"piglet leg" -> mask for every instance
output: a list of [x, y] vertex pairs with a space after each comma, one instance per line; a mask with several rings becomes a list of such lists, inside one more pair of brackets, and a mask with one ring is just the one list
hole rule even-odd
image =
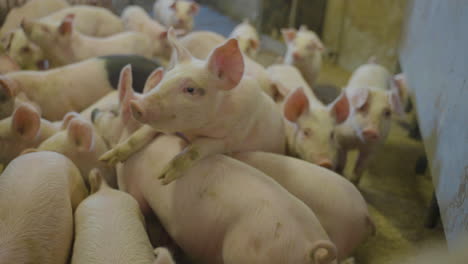
[[145, 125], [139, 129], [126, 139], [113, 148], [102, 155], [99, 160], [107, 163], [110, 165], [115, 165], [116, 163], [125, 161], [132, 155], [137, 152], [146, 145], [152, 140], [160, 133], [149, 126]]
[[181, 152], [176, 156], [169, 163], [164, 169], [162, 173], [159, 177], [164, 185], [168, 184], [174, 180], [182, 176], [185, 171], [193, 166], [197, 162], [209, 156], [216, 154], [225, 153], [225, 148], [224, 139], [204, 138], [197, 138]]
[[339, 174], [343, 175], [343, 172], [345, 168], [347, 159], [347, 151], [342, 149], [341, 148], [338, 152], [337, 156], [337, 165], [335, 171]]
[[359, 155], [354, 168], [353, 173], [350, 178], [350, 181], [357, 185], [359, 184], [361, 177], [369, 162], [371, 157], [374, 152], [372, 149], [362, 149], [359, 151]]

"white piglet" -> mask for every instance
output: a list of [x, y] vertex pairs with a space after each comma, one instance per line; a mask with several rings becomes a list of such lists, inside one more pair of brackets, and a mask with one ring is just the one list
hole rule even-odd
[[284, 60], [284, 64], [293, 65], [299, 69], [309, 85], [313, 89], [320, 71], [322, 62], [322, 53], [324, 50], [324, 46], [318, 36], [312, 30], [308, 30], [306, 26], [301, 26], [299, 30], [293, 29], [283, 29], [282, 33], [287, 45], [287, 51]]
[[400, 97], [399, 88], [392, 75], [381, 65], [370, 63], [358, 67], [353, 73], [343, 93], [335, 102], [345, 105], [349, 105], [349, 107], [343, 107], [338, 110], [342, 116], [347, 116], [347, 120], [337, 127], [337, 136], [341, 149], [339, 155], [339, 159], [337, 171], [341, 173], [345, 167], [346, 161], [346, 157], [348, 150], [355, 149], [359, 149], [359, 155], [350, 179], [350, 180], [358, 184], [364, 170], [377, 149], [383, 144], [387, 137], [390, 129], [392, 113], [403, 114], [403, 109]]
[[154, 5], [153, 10], [154, 16], [156, 20], [157, 20], [167, 27], [173, 27], [176, 29], [184, 30], [186, 34], [191, 31], [194, 25], [193, 18], [199, 11], [199, 5], [194, 2], [182, 0], [157, 0]]
[[184, 171], [206, 157], [219, 153], [226, 153], [259, 150], [277, 153], [284, 153], [285, 139], [282, 117], [274, 102], [257, 86], [257, 82], [244, 74], [244, 62], [242, 54], [235, 39], [230, 39], [212, 51], [208, 59], [204, 61], [194, 58], [175, 38], [174, 34], [171, 29], [169, 39], [176, 52], [176, 65], [163, 76], [162, 70], [154, 72], [149, 78], [152, 88], [141, 97], [130, 101], [130, 108], [135, 119], [150, 126], [144, 126], [123, 143], [104, 155], [101, 159], [113, 163], [126, 159], [156, 133], [154, 129], [167, 133], [181, 133], [191, 140], [191, 144], [172, 161], [160, 176], [166, 184], [182, 175]]
[[241, 51], [248, 56], [253, 59], [255, 58], [257, 54], [260, 47], [260, 40], [257, 32], [255, 28], [250, 23], [248, 19], [245, 19], [241, 24], [237, 25], [231, 33], [229, 38], [235, 38], [238, 40]]

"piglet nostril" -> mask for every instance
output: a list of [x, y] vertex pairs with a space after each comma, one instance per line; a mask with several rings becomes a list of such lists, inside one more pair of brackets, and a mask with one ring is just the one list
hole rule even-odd
[[330, 160], [326, 159], [322, 160], [321, 159], [318, 163], [319, 166], [326, 168], [331, 170], [333, 167], [333, 166]]
[[366, 129], [364, 130], [363, 131], [363, 135], [366, 140], [374, 141], [379, 139], [379, 134], [376, 130], [372, 129]]

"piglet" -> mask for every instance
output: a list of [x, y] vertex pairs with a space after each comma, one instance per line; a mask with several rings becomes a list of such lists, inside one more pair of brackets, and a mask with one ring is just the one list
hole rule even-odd
[[73, 214], [78, 205], [88, 194], [79, 171], [72, 162], [62, 155], [51, 152], [36, 152], [22, 155], [11, 162], [0, 176], [0, 264], [24, 263], [59, 264], [67, 263], [73, 239]]
[[98, 38], [84, 35], [76, 30], [74, 24], [74, 15], [72, 14], [65, 17], [59, 25], [53, 25], [38, 21], [23, 20], [22, 28], [29, 40], [41, 48], [52, 67], [57, 67], [77, 62], [94, 57], [99, 56], [120, 54], [135, 55], [140, 55], [151, 59], [153, 50], [151, 40], [144, 34], [137, 32], [125, 32], [104, 38]]
[[375, 226], [371, 218], [365, 201], [357, 188], [351, 183], [339, 175], [331, 171], [297, 159], [270, 153], [260, 152], [235, 153], [233, 157], [243, 162], [260, 170], [280, 184], [292, 194], [301, 200], [314, 212], [329, 236], [331, 241], [336, 245], [338, 254], [338, 259], [342, 260], [351, 255], [358, 245], [364, 242], [368, 236], [375, 233]]
[[231, 33], [229, 38], [235, 38], [238, 40], [241, 51], [248, 56], [253, 59], [255, 58], [257, 54], [260, 47], [260, 40], [257, 32], [255, 28], [250, 23], [248, 19], [245, 19], [242, 23], [236, 26]]
[[40, 114], [35, 108], [28, 104], [22, 104], [16, 108], [11, 116], [0, 120], [0, 164], [6, 165], [20, 154], [25, 149], [37, 147], [42, 142], [57, 132], [60, 128], [45, 119], [41, 119]]
[[293, 65], [297, 67], [309, 85], [309, 86], [313, 88], [321, 68], [322, 60], [322, 53], [324, 50], [324, 46], [318, 36], [312, 31], [307, 29], [303, 24], [298, 31], [295, 29], [283, 29], [282, 33], [287, 45], [287, 50], [284, 59], [284, 64]]
[[225, 263], [274, 264], [293, 263], [300, 264], [313, 263], [317, 264], [336, 263], [336, 249], [312, 211], [304, 204], [274, 181], [259, 171], [245, 164], [223, 155], [213, 155], [202, 160], [188, 170], [186, 176], [166, 186], [154, 180], [154, 173], [164, 169], [164, 165], [183, 149], [185, 142], [176, 136], [161, 135], [123, 163], [119, 172], [119, 180], [129, 192], [141, 192], [146, 201], [155, 212], [170, 235], [190, 257], [200, 263], [208, 263], [221, 264]]
[[[155, 263], [161, 263], [162, 258], [167, 258], [167, 252], [162, 249], [158, 249], [158, 256], [156, 260], [150, 242], [145, 230], [144, 219], [136, 200], [126, 193], [111, 188], [107, 184], [98, 169], [93, 169], [89, 176], [91, 195], [84, 200], [78, 207], [75, 213], [75, 230], [76, 236], [73, 249], [72, 264], [86, 264], [91, 263], [95, 264], [120, 263], [148, 264]], [[169, 260], [172, 260], [169, 254]]]
[[148, 76], [159, 64], [139, 56], [133, 56], [122, 55], [118, 56], [108, 56], [89, 59], [78, 63], [59, 68], [46, 71], [25, 71], [15, 72], [4, 75], [0, 75], [0, 109], [3, 109], [5, 104], [11, 104], [15, 102], [15, 99], [22, 98], [22, 100], [31, 101], [35, 103], [41, 108], [43, 117], [52, 121], [56, 121], [61, 120], [66, 113], [74, 111], [79, 112], [85, 109], [110, 92], [117, 88], [119, 74], [123, 66], [130, 63], [134, 66], [136, 87], [142, 89], [145, 81]]
[[75, 16], [74, 18], [76, 30], [85, 35], [99, 37], [107, 37], [124, 31], [124, 25], [120, 18], [107, 9], [106, 8], [81, 5], [79, 6], [74, 6], [62, 9], [47, 16], [40, 19], [39, 21], [50, 24], [60, 24], [64, 18], [72, 14]]
[[281, 64], [270, 66], [268, 71], [274, 87], [277, 91], [276, 101], [280, 110], [282, 111], [285, 123], [287, 142], [287, 150], [289, 154], [329, 169], [334, 169], [337, 163], [338, 145], [335, 135], [335, 126], [343, 122], [346, 118], [336, 114], [336, 108], [343, 107], [347, 107], [347, 105], [334, 104], [329, 106], [323, 105], [317, 98], [297, 69], [293, 66]]
[[114, 168], [98, 161], [98, 157], [105, 153], [108, 149], [104, 141], [95, 131], [91, 123], [80, 116], [76, 113], [70, 113], [65, 116], [62, 125], [63, 130], [57, 133], [41, 143], [37, 149], [47, 151], [54, 151], [62, 154], [70, 158], [79, 169], [81, 173], [85, 178], [85, 182], [88, 183], [87, 176], [93, 168], [99, 168], [107, 181], [112, 187], [117, 187], [117, 183]]
[[127, 6], [123, 11], [121, 16], [124, 23], [126, 29], [128, 30], [140, 32], [146, 35], [151, 39], [153, 47], [153, 56], [157, 57], [161, 57], [164, 59], [169, 60], [172, 51], [169, 43], [167, 39], [167, 28], [151, 18], [144, 9], [138, 6]]
[[36, 0], [34, 1], [29, 1], [21, 7], [13, 8], [8, 14], [2, 27], [0, 31], [0, 37], [2, 37], [6, 34], [16, 29], [20, 26], [22, 19], [27, 18], [33, 20], [46, 16], [54, 12], [67, 7], [70, 5], [64, 0], [42, 0], [38, 1]]
[[383, 144], [387, 137], [390, 129], [392, 113], [402, 114], [403, 112], [398, 85], [396, 85], [393, 76], [383, 66], [372, 63], [359, 66], [353, 73], [343, 93], [336, 101], [349, 106], [337, 109], [340, 115], [347, 117], [345, 122], [337, 126], [337, 136], [340, 146], [339, 158], [337, 171], [341, 173], [345, 167], [347, 152], [352, 149], [356, 149], [360, 152], [352, 173], [350, 180], [358, 184], [363, 172], [368, 164], [371, 157], [374, 156], [380, 145]]
[[187, 33], [191, 31], [194, 25], [193, 18], [199, 11], [199, 5], [194, 2], [182, 0], [156, 0], [154, 4], [153, 9], [154, 18], [160, 22], [167, 27], [173, 27], [176, 29], [184, 30]]
[[9, 57], [16, 62], [21, 69], [26, 70], [46, 70], [49, 66], [44, 54], [40, 47], [33, 43], [27, 38], [22, 29], [18, 29], [3, 36], [0, 40], [2, 46], [5, 52]]
[[165, 133], [181, 133], [191, 140], [191, 144], [170, 163], [160, 176], [166, 184], [181, 176], [183, 172], [205, 157], [220, 153], [260, 150], [278, 153], [284, 153], [285, 143], [284, 129], [281, 115], [272, 100], [256, 86], [257, 82], [244, 75], [244, 67], [243, 56], [235, 39], [230, 39], [213, 51], [207, 60], [203, 61], [193, 58], [189, 52], [175, 40], [174, 32], [170, 30], [169, 39], [176, 53], [176, 65], [163, 76], [163, 70], [155, 71], [149, 78], [151, 89], [140, 98], [130, 102], [130, 106], [133, 117], [137, 120], [150, 126], [143, 127], [119, 146], [105, 154], [101, 159], [112, 164], [127, 159], [132, 152], [137, 150], [136, 146], [141, 146], [154, 135], [155, 129]]

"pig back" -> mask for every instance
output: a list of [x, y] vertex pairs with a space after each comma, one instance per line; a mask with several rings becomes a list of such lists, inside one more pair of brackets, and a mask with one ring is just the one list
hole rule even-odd
[[[192, 257], [211, 263], [223, 263], [223, 246], [226, 251], [230, 248], [249, 247], [246, 242], [250, 233], [265, 243], [269, 243], [269, 235], [274, 236], [276, 222], [281, 222], [284, 242], [289, 241], [299, 248], [299, 244], [306, 245], [318, 238], [328, 240], [327, 235], [312, 212], [301, 202], [272, 180], [257, 170], [223, 155], [211, 156], [201, 161], [186, 172], [185, 176], [165, 186], [153, 177], [183, 148], [180, 140], [171, 136], [160, 136], [144, 149], [133, 156], [124, 163], [124, 169], [119, 177], [129, 177], [133, 181], [138, 181], [142, 192], [151, 207], [155, 212], [166, 229], [182, 248]], [[255, 263], [248, 260], [250, 256], [246, 256], [241, 263]], [[240, 233], [247, 236], [241, 241], [236, 238]], [[278, 252], [285, 252], [278, 247], [281, 243], [272, 245], [276, 247]], [[224, 263], [229, 263], [229, 259], [224, 259]], [[226, 241], [230, 240], [229, 245], [224, 245]], [[274, 263], [269, 261], [260, 263]], [[264, 224], [268, 220], [270, 224]], [[259, 225], [253, 223], [264, 223]]]
[[0, 225], [0, 243], [1, 247], [0, 254], [0, 263], [65, 263], [72, 243], [73, 225], [73, 209], [86, 197], [87, 192], [78, 169], [66, 158], [59, 154], [51, 152], [36, 152], [23, 155], [11, 162], [0, 177], [0, 221], [3, 225]]

